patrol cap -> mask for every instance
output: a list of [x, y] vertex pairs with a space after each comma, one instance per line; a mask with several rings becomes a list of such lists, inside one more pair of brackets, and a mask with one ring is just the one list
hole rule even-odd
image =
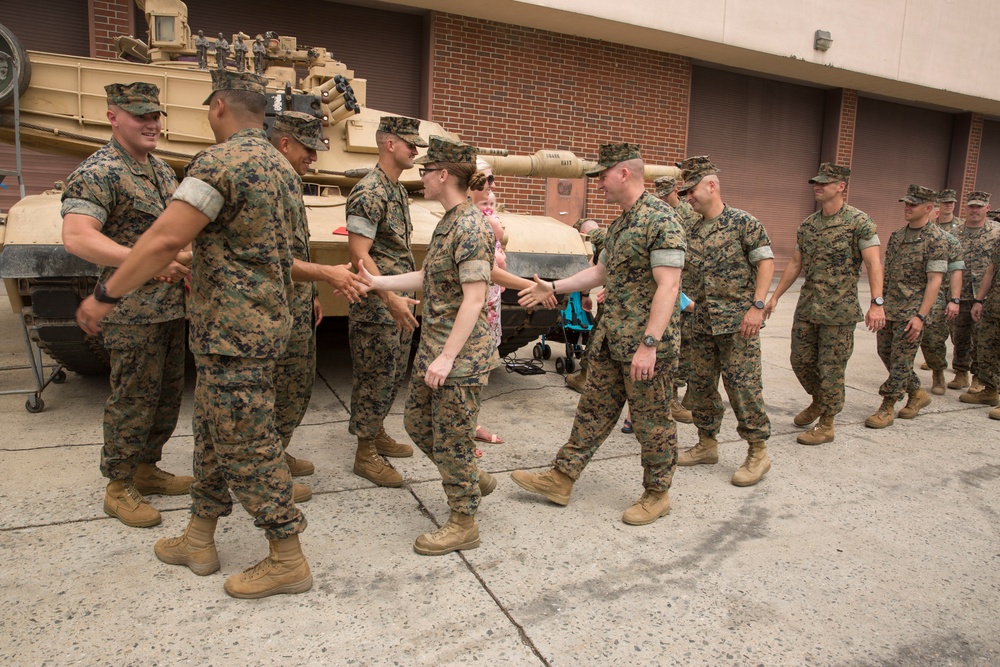
[[321, 119], [306, 113], [294, 111], [288, 111], [277, 114], [273, 130], [288, 133], [305, 146], [317, 151], [328, 151], [329, 147], [323, 136]]
[[677, 188], [678, 194], [682, 194], [689, 190], [699, 183], [706, 176], [716, 174], [721, 171], [710, 161], [709, 156], [695, 156], [686, 158], [683, 162], [676, 163], [676, 166], [682, 170], [682, 183]]
[[827, 162], [821, 164], [819, 168], [819, 173], [808, 181], [811, 184], [824, 184], [842, 181], [846, 183], [849, 179], [852, 170], [847, 167]]
[[973, 191], [965, 195], [965, 202], [966, 206], [985, 206], [989, 205], [991, 196], [990, 193], [979, 191]]
[[212, 69], [211, 73], [212, 83], [212, 93], [204, 100], [203, 105], [209, 104], [215, 92], [227, 90], [243, 90], [265, 95], [266, 91], [267, 78], [250, 72], [240, 72], [229, 70]]
[[907, 194], [898, 201], [916, 205], [916, 204], [933, 203], [937, 202], [937, 192], [929, 188], [913, 184], [908, 187]]
[[475, 165], [477, 153], [476, 148], [460, 141], [456, 141], [440, 136], [435, 135], [430, 137], [429, 147], [426, 154], [413, 161], [417, 164], [442, 163], [466, 163]]
[[945, 189], [938, 192], [938, 202], [940, 203], [957, 202], [957, 192], [953, 189]]
[[401, 116], [381, 116], [378, 131], [393, 134], [409, 144], [419, 147], [427, 147], [428, 143], [419, 135], [419, 130], [420, 120]]
[[108, 104], [117, 106], [130, 113], [138, 116], [156, 112], [166, 115], [164, 108], [158, 100], [159, 89], [156, 85], [143, 82], [136, 82], [128, 84], [110, 84], [105, 86]]
[[672, 193], [676, 189], [677, 183], [675, 178], [667, 176], [662, 176], [654, 179], [655, 195], [660, 198], [666, 197]]
[[621, 162], [636, 159], [641, 159], [640, 148], [640, 144], [626, 143], [612, 143], [608, 144], [601, 144], [599, 148], [599, 156], [596, 166], [584, 171], [585, 174], [589, 176], [597, 175], [607, 169], [616, 165]]

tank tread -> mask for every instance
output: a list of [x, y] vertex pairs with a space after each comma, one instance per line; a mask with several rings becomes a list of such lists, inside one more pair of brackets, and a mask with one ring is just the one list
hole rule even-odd
[[42, 319], [26, 314], [25, 319], [30, 339], [48, 356], [68, 370], [83, 375], [98, 375], [107, 374], [110, 370], [110, 358], [101, 338], [87, 335], [81, 330], [73, 319]]
[[[557, 309], [527, 309], [517, 304], [515, 290], [507, 290], [502, 294], [501, 321], [503, 330], [499, 352], [501, 357], [516, 351], [551, 330], [558, 320], [561, 311]], [[508, 301], [508, 292], [514, 297]]]

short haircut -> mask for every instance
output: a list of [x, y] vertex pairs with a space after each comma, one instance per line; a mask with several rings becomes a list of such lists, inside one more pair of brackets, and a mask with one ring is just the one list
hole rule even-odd
[[266, 96], [256, 92], [244, 90], [219, 90], [214, 94], [224, 100], [226, 104], [237, 111], [241, 111], [248, 115], [257, 116], [262, 116], [265, 112], [267, 100]]

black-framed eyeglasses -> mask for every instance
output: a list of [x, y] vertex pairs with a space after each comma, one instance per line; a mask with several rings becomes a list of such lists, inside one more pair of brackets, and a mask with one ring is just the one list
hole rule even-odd
[[419, 168], [419, 174], [421, 178], [425, 176], [428, 173], [439, 171], [443, 170], [443, 168]]

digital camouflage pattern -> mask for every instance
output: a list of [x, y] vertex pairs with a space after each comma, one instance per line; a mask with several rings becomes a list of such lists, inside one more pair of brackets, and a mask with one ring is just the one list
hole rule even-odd
[[957, 194], [956, 190], [952, 189], [945, 189], [938, 192], [938, 196], [937, 201], [940, 203], [957, 202]]
[[813, 184], [823, 184], [842, 181], [848, 182], [852, 171], [847, 167], [827, 162], [820, 165], [817, 176], [809, 179], [808, 183]]
[[845, 399], [845, 374], [847, 364], [853, 352], [855, 328], [854, 323], [840, 325], [816, 324], [795, 317], [792, 325], [790, 363], [796, 376], [803, 388], [821, 408], [823, 415], [837, 415], [843, 410]]
[[621, 162], [636, 159], [641, 159], [640, 145], [632, 143], [611, 143], [607, 144], [600, 144], [599, 149], [598, 160], [595, 166], [584, 171], [586, 175], [591, 176], [595, 175]]
[[299, 177], [285, 157], [270, 144], [262, 130], [246, 129], [235, 133], [229, 140], [200, 152], [188, 166], [186, 176], [175, 196], [204, 211], [205, 204], [197, 195], [207, 189], [221, 206], [194, 241], [190, 305], [190, 346], [194, 354], [274, 359], [284, 351], [291, 328], [289, 301], [291, 296], [292, 234], [296, 220], [305, 220]]
[[116, 106], [134, 115], [139, 116], [154, 112], [158, 112], [167, 115], [165, 110], [158, 100], [159, 88], [155, 85], [143, 82], [135, 82], [130, 84], [113, 83], [105, 86], [108, 104]]
[[306, 113], [293, 111], [288, 111], [277, 114], [273, 128], [274, 131], [287, 133], [305, 146], [317, 151], [329, 151], [329, 146], [323, 135], [321, 119]]
[[284, 448], [287, 448], [294, 432], [304, 417], [311, 398], [316, 372], [316, 337], [314, 328], [309, 338], [302, 340], [290, 340], [285, 352], [277, 359], [274, 374], [275, 402], [274, 415], [275, 426]]
[[470, 145], [443, 137], [435, 135], [430, 138], [428, 152], [415, 160], [415, 164], [445, 163], [474, 164], [476, 160], [476, 149]]
[[413, 442], [436, 466], [441, 476], [449, 507], [453, 511], [472, 516], [476, 514], [481, 496], [475, 453], [474, 435], [481, 403], [481, 387], [473, 385], [447, 385], [434, 390], [427, 386], [422, 377], [411, 377], [405, 410], [404, 427]]
[[962, 248], [956, 237], [946, 231], [944, 225], [936, 225], [944, 232], [948, 247], [948, 266], [942, 280], [941, 288], [932, 308], [928, 315], [926, 324], [922, 333], [921, 349], [928, 366], [933, 370], [943, 370], [947, 368], [946, 353], [946, 344], [951, 328], [950, 324], [947, 320], [945, 314], [946, 305], [951, 297], [950, 279], [953, 272], [964, 270], [964, 264]]
[[184, 387], [185, 339], [185, 320], [178, 319], [150, 324], [128, 324], [104, 323], [102, 327], [104, 339], [111, 361], [111, 392], [104, 409], [104, 443], [101, 453], [101, 473], [112, 481], [132, 478], [139, 463], [155, 463], [161, 460], [162, 449], [176, 428]]
[[676, 163], [676, 166], [682, 170], [681, 178], [682, 182], [677, 188], [678, 194], [682, 195], [701, 181], [706, 176], [720, 173], [720, 171], [710, 160], [708, 156], [693, 156], [685, 159], [684, 161]]
[[990, 202], [991, 194], [983, 191], [975, 191], [965, 194], [965, 202], [966, 206], [987, 206]]
[[952, 324], [952, 340], [954, 345], [952, 366], [955, 371], [977, 373], [979, 325], [974, 322], [971, 317], [972, 300], [977, 293], [990, 263], [990, 257], [1000, 245], [1000, 223], [987, 219], [982, 227], [974, 228], [963, 225], [956, 228], [954, 234], [963, 248], [964, 264], [960, 311]]
[[676, 189], [677, 183], [675, 178], [666, 176], [662, 176], [654, 179], [654, 195], [659, 198], [663, 198], [668, 196]]
[[[177, 186], [177, 180], [171, 167], [155, 156], [149, 154], [147, 166], [134, 160], [116, 140], [111, 141], [81, 163], [68, 179], [66, 189], [62, 195], [61, 215], [80, 214], [93, 218], [102, 224], [101, 232], [115, 242], [130, 248], [164, 210]], [[185, 312], [185, 291], [182, 282], [172, 284], [151, 280], [123, 297], [102, 322], [125, 324], [147, 324], [184, 318]], [[102, 267], [100, 281], [108, 281], [116, 267]]]
[[419, 135], [419, 128], [420, 122], [418, 119], [396, 116], [381, 116], [378, 131], [390, 133], [411, 144], [418, 147], [427, 147], [428, 143]]
[[[976, 375], [984, 384], [995, 388], [1000, 387], [1000, 270], [995, 275], [983, 305], [983, 315], [978, 327], [976, 346], [978, 354], [978, 362], [974, 371]], [[996, 248], [992, 256], [992, 263], [1000, 267], [1000, 248]]]
[[[495, 236], [488, 222], [476, 206], [467, 200], [446, 212], [435, 228], [423, 264], [423, 308], [420, 340], [412, 372], [413, 377], [422, 381], [430, 364], [439, 356], [452, 329], [463, 299], [462, 284], [482, 281], [488, 285], [494, 260]], [[489, 372], [499, 364], [497, 349], [493, 342], [484, 304], [474, 328], [455, 360], [445, 385], [487, 384]]]
[[292, 500], [292, 479], [284, 457], [284, 449], [274, 426], [273, 360], [196, 354], [197, 380], [195, 391], [194, 437], [194, 482], [191, 487], [192, 515], [207, 518], [226, 516], [232, 512], [232, 493], [254, 520], [255, 526], [264, 529], [267, 540], [278, 540], [302, 532], [307, 521]]
[[911, 229], [905, 225], [891, 234], [886, 249], [885, 264], [884, 307], [887, 321], [907, 322], [916, 315], [923, 299], [928, 280], [928, 272], [946, 273], [949, 249], [945, 233], [929, 222], [921, 229]]
[[[681, 311], [680, 340], [678, 359], [678, 365], [674, 375], [674, 385], [684, 384], [690, 374], [691, 365], [694, 361], [691, 356], [689, 343], [693, 334], [694, 314]], [[684, 231], [686, 244], [691, 227], [701, 218], [688, 203], [681, 199], [673, 209], [679, 220]], [[691, 280], [688, 276], [689, 268], [689, 262], [686, 260], [681, 275], [681, 291], [690, 297], [690, 293], [687, 290]], [[699, 305], [695, 304], [696, 310]]]
[[[375, 439], [387, 416], [405, 379], [413, 333], [392, 325], [356, 321], [352, 319], [349, 323], [349, 335], [353, 364], [351, 407], [349, 433], [364, 439]], [[377, 298], [373, 293], [367, 298]]]
[[910, 184], [908, 187], [907, 193], [898, 201], [912, 204], [933, 203], [937, 203], [937, 192], [929, 188], [914, 184]]
[[[401, 184], [392, 182], [380, 166], [377, 166], [354, 186], [348, 198], [346, 210], [348, 232], [361, 235], [373, 241], [369, 253], [381, 275], [394, 275], [415, 271], [415, 264], [411, 248], [412, 225], [410, 218], [407, 192]], [[349, 306], [350, 321], [375, 323], [396, 326], [387, 306], [378, 298], [374, 296]], [[400, 292], [400, 296], [413, 297], [413, 292]]]
[[906, 338], [906, 327], [909, 320], [887, 320], [885, 326], [877, 332], [877, 350], [880, 357], [889, 373], [888, 377], [879, 388], [879, 394], [883, 397], [898, 401], [902, 400], [906, 395], [914, 393], [921, 387], [920, 381], [913, 369], [914, 358], [920, 345], [920, 338], [910, 343]]
[[202, 105], [208, 105], [215, 92], [230, 90], [240, 90], [266, 95], [267, 78], [253, 73], [221, 69], [212, 69], [211, 73], [212, 83], [212, 92]]
[[845, 204], [835, 215], [828, 217], [817, 211], [806, 218], [797, 230], [797, 248], [801, 253], [804, 279], [795, 313], [795, 319], [816, 324], [837, 325], [853, 324], [863, 320], [863, 316], [858, 297], [858, 281], [863, 263], [862, 249], [879, 245], [876, 226], [867, 214], [854, 207]]
[[[599, 347], [606, 340], [613, 359], [620, 362], [630, 362], [643, 339], [657, 285], [653, 275], [653, 266], [683, 267], [685, 259], [684, 232], [673, 209], [645, 191], [629, 210], [618, 216], [608, 228], [605, 247], [599, 259], [606, 269], [605, 296], [602, 318], [591, 334], [588, 345]], [[673, 360], [677, 358], [679, 339], [673, 335], [679, 333], [679, 299], [676, 299], [670, 323], [657, 347], [657, 357]]]
[[739, 330], [742, 319], [753, 302], [758, 261], [773, 258], [768, 235], [762, 224], [752, 215], [727, 205], [717, 218], [710, 220], [699, 219], [688, 232], [686, 262], [688, 269], [684, 291], [696, 304], [694, 327], [696, 332], [717, 335], [728, 334]]
[[587, 380], [579, 402], [569, 440], [557, 453], [553, 466], [574, 480], [578, 479], [593, 456], [616, 426], [623, 407], [627, 401], [631, 410], [633, 429], [640, 444], [644, 488], [654, 492], [669, 490], [676, 465], [677, 451], [676, 426], [668, 406], [672, 396], [671, 370], [674, 360], [666, 358], [657, 358], [653, 377], [649, 380], [633, 381], [630, 376], [630, 363], [614, 360], [606, 343], [600, 346], [588, 345], [588, 371]]

